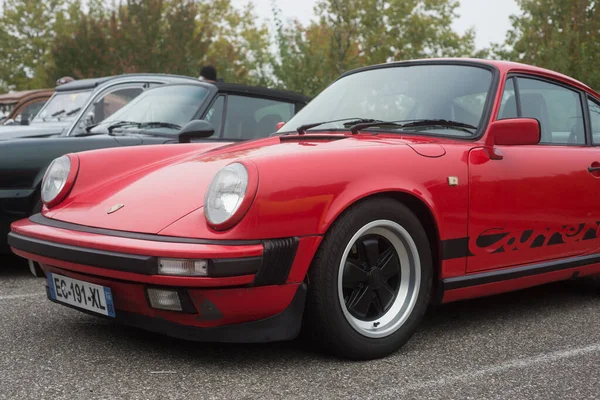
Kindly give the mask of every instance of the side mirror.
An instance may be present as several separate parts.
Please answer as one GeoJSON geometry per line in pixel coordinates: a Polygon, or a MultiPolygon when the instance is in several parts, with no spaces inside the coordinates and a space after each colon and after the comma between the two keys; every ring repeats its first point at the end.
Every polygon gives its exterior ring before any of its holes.
{"type": "Polygon", "coordinates": [[[90,112],[88,113],[87,113],[84,119],[84,124],[86,127],[94,124],[95,122],[95,116],[94,112],[90,112]]]}
{"type": "Polygon", "coordinates": [[[278,122],[276,125],[276,131],[280,130],[285,124],[287,122],[278,122]]]}
{"type": "Polygon", "coordinates": [[[497,145],[535,145],[539,143],[541,136],[541,130],[538,120],[531,118],[517,118],[515,119],[507,119],[495,121],[490,124],[488,131],[488,137],[487,144],[492,146],[497,145]]]}
{"type": "Polygon", "coordinates": [[[182,128],[178,134],[178,138],[180,143],[190,143],[192,138],[206,138],[212,136],[214,133],[214,127],[208,122],[204,120],[192,120],[182,128]]]}

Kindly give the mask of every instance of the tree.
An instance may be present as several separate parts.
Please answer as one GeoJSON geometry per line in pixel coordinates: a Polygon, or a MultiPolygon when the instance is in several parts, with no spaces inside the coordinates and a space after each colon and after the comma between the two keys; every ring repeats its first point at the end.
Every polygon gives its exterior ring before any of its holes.
{"type": "Polygon", "coordinates": [[[229,0],[129,0],[114,9],[107,9],[94,15],[81,13],[77,27],[56,41],[53,54],[57,64],[57,74],[87,77],[139,72],[156,72],[198,76],[201,67],[209,63],[216,66],[221,77],[228,81],[247,83],[266,83],[265,75],[260,69],[265,61],[265,53],[268,49],[268,33],[266,28],[254,24],[253,11],[250,7],[240,11],[232,7],[229,0]]]}
{"type": "Polygon", "coordinates": [[[512,27],[507,34],[505,43],[493,47],[494,57],[521,62],[555,70],[578,79],[595,88],[600,90],[600,71],[597,66],[600,61],[600,2],[593,0],[517,0],[523,13],[511,17],[512,27]]]}
{"type": "Polygon", "coordinates": [[[471,56],[475,54],[474,33],[471,29],[462,35],[452,30],[452,23],[457,16],[458,1],[454,0],[320,0],[314,9],[319,20],[304,27],[296,21],[291,27],[284,26],[276,13],[278,55],[274,62],[274,73],[281,85],[295,89],[301,87],[302,73],[311,74],[303,76],[308,83],[308,94],[316,94],[341,73],[359,66],[426,57],[459,56],[471,56]]]}
{"type": "Polygon", "coordinates": [[[0,80],[4,85],[14,89],[24,89],[53,86],[52,77],[53,64],[50,52],[50,47],[56,36],[56,32],[64,30],[65,17],[64,12],[67,5],[67,0],[4,0],[3,11],[0,20],[0,80]]]}

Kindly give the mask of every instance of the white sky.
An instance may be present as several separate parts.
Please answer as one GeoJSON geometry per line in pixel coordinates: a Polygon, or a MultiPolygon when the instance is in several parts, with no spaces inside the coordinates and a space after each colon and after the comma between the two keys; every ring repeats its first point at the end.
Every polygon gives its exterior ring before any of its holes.
{"type": "MultiPolygon", "coordinates": [[[[502,42],[510,26],[509,15],[518,13],[519,9],[514,0],[460,0],[460,7],[458,11],[460,18],[455,22],[454,27],[458,32],[463,32],[472,26],[476,31],[476,47],[481,48],[486,47],[493,42],[502,42]]],[[[256,12],[261,20],[265,20],[269,22],[272,18],[272,2],[275,2],[282,11],[284,19],[298,18],[301,22],[307,22],[314,16],[313,9],[316,0],[253,0],[256,12]]],[[[248,3],[248,0],[231,0],[235,6],[242,6],[248,3]]]]}

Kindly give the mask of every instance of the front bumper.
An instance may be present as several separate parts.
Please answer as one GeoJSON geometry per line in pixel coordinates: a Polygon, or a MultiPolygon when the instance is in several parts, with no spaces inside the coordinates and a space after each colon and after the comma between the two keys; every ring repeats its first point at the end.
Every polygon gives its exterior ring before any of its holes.
{"type": "Polygon", "coordinates": [[[252,342],[275,341],[291,339],[297,335],[301,324],[306,288],[303,283],[306,272],[320,241],[321,237],[289,238],[263,241],[229,242],[205,241],[186,238],[161,237],[156,235],[137,235],[117,231],[105,232],[89,232],[89,228],[52,220],[36,215],[29,219],[14,223],[8,240],[13,252],[25,258],[39,262],[46,273],[49,272],[111,288],[113,295],[117,321],[172,336],[192,340],[231,342],[252,342]],[[157,261],[160,257],[209,259],[209,277],[190,277],[157,275],[157,261]],[[150,288],[177,288],[189,298],[192,309],[185,312],[169,311],[151,308],[146,291],[150,288]]]}

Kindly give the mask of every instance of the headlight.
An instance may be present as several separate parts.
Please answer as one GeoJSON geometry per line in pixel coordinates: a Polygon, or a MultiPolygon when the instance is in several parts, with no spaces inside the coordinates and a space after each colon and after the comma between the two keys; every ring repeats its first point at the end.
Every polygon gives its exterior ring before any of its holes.
{"type": "Polygon", "coordinates": [[[249,162],[244,164],[240,163],[234,163],[227,166],[222,169],[216,174],[207,191],[204,200],[205,211],[204,212],[208,222],[214,229],[221,230],[228,229],[237,223],[248,210],[253,200],[257,190],[258,182],[258,173],[254,164],[249,162]]]}
{"type": "Polygon", "coordinates": [[[248,173],[244,165],[237,163],[229,165],[218,172],[208,189],[205,198],[205,213],[209,222],[214,225],[219,225],[229,220],[238,209],[242,203],[246,194],[248,183],[248,173]]]}
{"type": "Polygon", "coordinates": [[[42,181],[41,192],[42,201],[49,207],[50,207],[62,201],[70,189],[74,182],[78,167],[78,157],[61,156],[53,161],[48,168],[42,181]]]}

